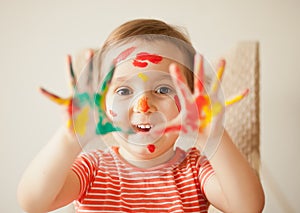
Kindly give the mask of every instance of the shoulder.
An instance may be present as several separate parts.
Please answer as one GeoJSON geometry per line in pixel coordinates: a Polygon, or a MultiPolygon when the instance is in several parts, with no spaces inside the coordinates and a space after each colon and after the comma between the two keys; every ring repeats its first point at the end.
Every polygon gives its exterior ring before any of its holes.
{"type": "Polygon", "coordinates": [[[92,165],[97,167],[98,166],[103,162],[109,161],[113,160],[114,157],[113,157],[111,149],[108,149],[104,150],[95,150],[88,152],[82,152],[77,158],[75,162],[75,163],[79,164],[83,164],[88,165],[86,166],[92,165]]]}

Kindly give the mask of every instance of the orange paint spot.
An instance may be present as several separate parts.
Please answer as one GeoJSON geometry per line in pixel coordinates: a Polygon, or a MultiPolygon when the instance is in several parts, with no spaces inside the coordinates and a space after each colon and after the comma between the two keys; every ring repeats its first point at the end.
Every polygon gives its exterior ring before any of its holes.
{"type": "Polygon", "coordinates": [[[147,112],[150,108],[148,104],[148,98],[144,96],[140,99],[139,98],[138,105],[138,110],[142,112],[147,112]]]}

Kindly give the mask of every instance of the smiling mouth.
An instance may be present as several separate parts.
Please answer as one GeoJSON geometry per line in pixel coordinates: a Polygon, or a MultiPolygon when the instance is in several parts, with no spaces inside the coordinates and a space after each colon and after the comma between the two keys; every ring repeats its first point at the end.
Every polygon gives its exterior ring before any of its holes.
{"type": "Polygon", "coordinates": [[[136,132],[142,132],[146,133],[150,131],[153,126],[149,124],[136,124],[138,125],[134,125],[134,130],[135,128],[136,132]]]}

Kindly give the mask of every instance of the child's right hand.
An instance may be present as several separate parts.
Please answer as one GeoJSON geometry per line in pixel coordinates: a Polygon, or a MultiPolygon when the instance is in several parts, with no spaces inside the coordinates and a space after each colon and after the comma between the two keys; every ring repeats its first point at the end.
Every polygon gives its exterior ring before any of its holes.
{"type": "MultiPolygon", "coordinates": [[[[95,139],[95,138],[113,131],[119,131],[119,129],[113,125],[107,117],[104,109],[100,102],[105,96],[105,90],[103,89],[99,92],[97,92],[97,85],[95,85],[95,72],[93,66],[93,60],[94,52],[89,50],[87,57],[87,65],[80,74],[79,78],[77,79],[73,70],[71,57],[67,55],[67,65],[70,76],[70,80],[72,91],[72,96],[67,98],[62,98],[42,88],[40,89],[41,93],[56,103],[63,106],[65,109],[67,119],[66,124],[68,131],[72,137],[77,138],[82,148],[90,141],[95,139]]],[[[106,79],[106,83],[110,81],[110,79],[106,79]]]]}

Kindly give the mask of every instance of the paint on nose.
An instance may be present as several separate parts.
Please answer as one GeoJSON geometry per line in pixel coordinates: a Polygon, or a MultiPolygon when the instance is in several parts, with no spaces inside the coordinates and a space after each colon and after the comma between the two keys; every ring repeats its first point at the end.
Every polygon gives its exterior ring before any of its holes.
{"type": "Polygon", "coordinates": [[[142,112],[147,112],[150,108],[148,104],[148,98],[145,96],[143,96],[143,97],[139,99],[138,104],[138,110],[142,112]]]}

